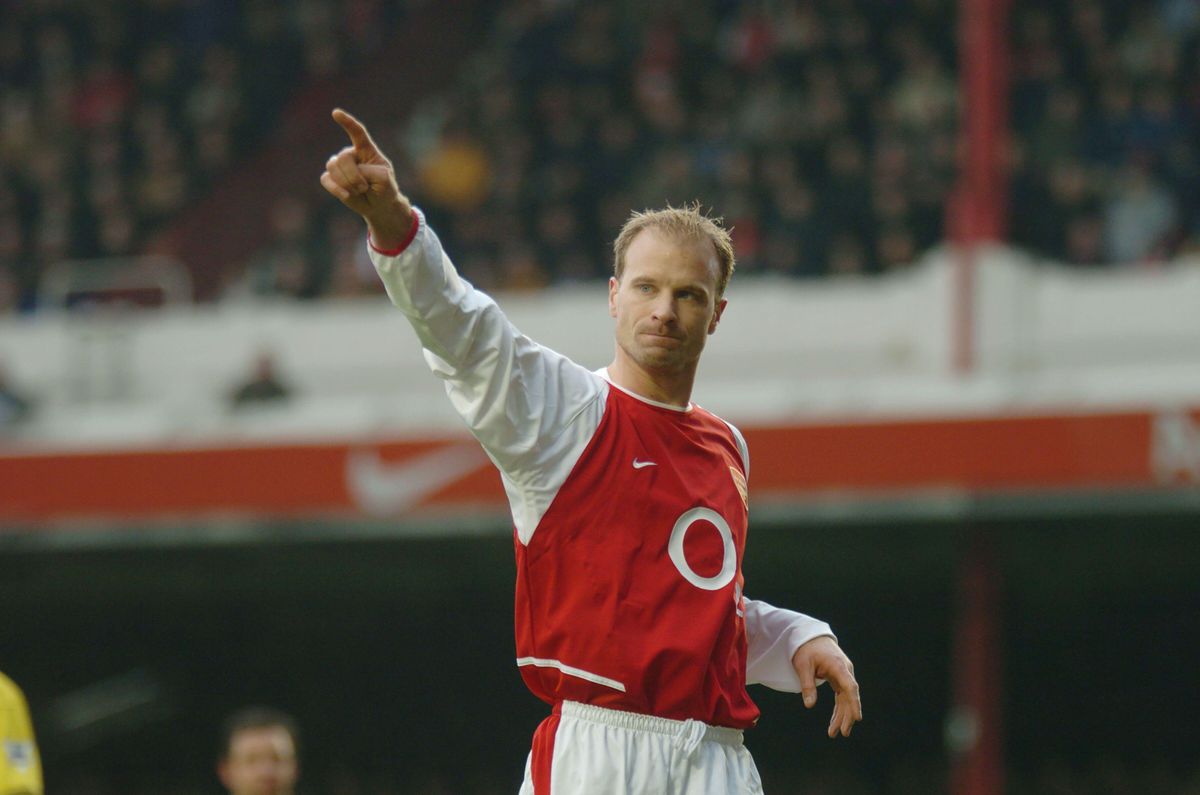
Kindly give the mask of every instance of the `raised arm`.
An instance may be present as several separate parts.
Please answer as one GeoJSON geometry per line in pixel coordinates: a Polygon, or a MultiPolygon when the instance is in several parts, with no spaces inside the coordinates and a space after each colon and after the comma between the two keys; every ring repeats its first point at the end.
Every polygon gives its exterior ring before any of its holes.
{"type": "Polygon", "coordinates": [[[517,331],[490,296],[476,289],[459,275],[422,215],[399,190],[391,164],[359,121],[340,109],[332,117],[348,134],[351,144],[329,159],[320,180],[325,189],[366,220],[370,237],[371,257],[392,302],[406,315],[425,351],[425,359],[435,375],[444,380],[450,401],[501,472],[519,538],[526,543],[600,420],[607,387],[601,378],[517,331]]]}
{"type": "Polygon", "coordinates": [[[392,164],[375,143],[364,125],[343,109],[334,109],[332,116],[348,135],[351,144],[329,158],[320,180],[323,187],[366,221],[371,239],[375,246],[383,250],[395,250],[405,241],[415,222],[414,210],[409,200],[399,189],[392,164]]]}

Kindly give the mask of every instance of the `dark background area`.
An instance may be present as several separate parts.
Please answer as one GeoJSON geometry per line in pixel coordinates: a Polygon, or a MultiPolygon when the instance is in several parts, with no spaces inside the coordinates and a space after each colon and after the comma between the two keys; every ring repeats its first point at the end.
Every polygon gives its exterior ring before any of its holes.
{"type": "MultiPolygon", "coordinates": [[[[211,535],[163,547],[0,545],[0,603],[6,605],[0,647],[4,670],[27,689],[41,741],[49,792],[81,789],[89,779],[106,782],[112,792],[212,792],[217,727],[225,714],[246,703],[270,703],[296,713],[303,728],[304,792],[335,792],[345,770],[359,782],[386,781],[398,792],[512,792],[517,787],[533,730],[549,709],[525,691],[512,659],[512,542],[499,526],[494,535],[453,539],[373,539],[345,527],[345,541],[326,533],[308,542],[213,544],[211,535]],[[86,687],[88,709],[70,699],[86,687]]],[[[816,710],[807,713],[796,696],[752,688],[764,718],[747,737],[770,792],[942,792],[948,763],[942,726],[949,707],[957,561],[971,532],[989,537],[1002,573],[1005,740],[1010,792],[1053,791],[1055,771],[1184,778],[1196,774],[1196,673],[1200,668],[1200,546],[1195,514],[1144,514],[977,523],[872,521],[825,523],[772,521],[754,528],[745,563],[749,595],[828,619],[856,663],[867,715],[850,740],[829,741],[823,734],[832,702],[826,689],[816,710]]]]}

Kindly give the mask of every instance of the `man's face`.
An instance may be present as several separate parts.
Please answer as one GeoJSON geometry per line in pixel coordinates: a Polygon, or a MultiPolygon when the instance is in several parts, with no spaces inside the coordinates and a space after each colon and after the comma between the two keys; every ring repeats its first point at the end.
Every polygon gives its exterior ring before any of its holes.
{"type": "Polygon", "coordinates": [[[284,727],[272,726],[242,729],[233,735],[227,757],[221,763],[218,771],[222,782],[231,795],[291,795],[298,777],[298,769],[293,739],[284,727]]]}
{"type": "Polygon", "coordinates": [[[609,312],[616,320],[616,341],[626,355],[648,372],[675,373],[695,368],[708,336],[715,331],[726,301],[716,297],[719,268],[715,248],[708,240],[675,240],[650,227],[637,234],[626,252],[624,268],[620,280],[610,279],[609,312]]]}

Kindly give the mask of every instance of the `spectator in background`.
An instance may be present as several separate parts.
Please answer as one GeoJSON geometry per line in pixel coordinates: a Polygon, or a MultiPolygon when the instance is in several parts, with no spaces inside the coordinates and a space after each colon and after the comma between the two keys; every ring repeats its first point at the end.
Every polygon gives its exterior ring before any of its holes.
{"type": "Polygon", "coordinates": [[[340,214],[330,219],[328,224],[331,265],[330,294],[336,297],[349,297],[363,295],[378,295],[383,291],[363,242],[361,226],[354,218],[340,214]]]}
{"type": "Polygon", "coordinates": [[[280,711],[265,707],[249,707],[235,713],[228,718],[223,727],[217,772],[221,782],[230,795],[292,795],[298,778],[298,728],[292,717],[280,711]]]}
{"type": "Polygon", "coordinates": [[[2,261],[0,261],[0,314],[17,307],[19,298],[16,280],[9,269],[5,267],[2,261]]]}
{"type": "Polygon", "coordinates": [[[274,296],[309,298],[315,295],[323,284],[328,257],[321,227],[312,223],[312,210],[307,202],[296,196],[284,196],[275,201],[270,213],[271,235],[270,241],[251,261],[241,282],[233,286],[231,293],[260,298],[274,296]]]}
{"type": "Polygon", "coordinates": [[[455,210],[468,211],[480,205],[486,197],[490,186],[490,166],[486,152],[465,129],[452,126],[445,130],[427,160],[423,161],[419,173],[420,183],[433,201],[455,210]]]}
{"type": "Polygon", "coordinates": [[[7,194],[0,185],[0,314],[17,307],[20,299],[18,276],[24,260],[25,244],[23,229],[16,208],[4,200],[12,195],[7,194]]]}
{"type": "Polygon", "coordinates": [[[1104,221],[1097,213],[1085,213],[1072,218],[1068,223],[1066,231],[1066,262],[1071,265],[1088,266],[1096,266],[1105,262],[1104,241],[1104,221]]]}
{"type": "Polygon", "coordinates": [[[16,425],[29,417],[33,410],[34,404],[31,398],[22,394],[9,384],[7,374],[0,364],[0,430],[16,425]]]}
{"type": "Polygon", "coordinates": [[[1110,261],[1117,263],[1133,263],[1163,259],[1169,232],[1173,232],[1178,216],[1178,210],[1173,196],[1155,180],[1146,165],[1131,162],[1121,175],[1119,185],[1106,207],[1106,252],[1110,261]]]}
{"type": "Polygon", "coordinates": [[[876,259],[883,271],[887,272],[911,265],[916,259],[918,254],[912,234],[905,226],[897,225],[885,228],[877,239],[877,250],[876,259]]]}
{"type": "Polygon", "coordinates": [[[235,410],[250,405],[280,402],[286,400],[291,396],[292,390],[278,375],[275,357],[270,351],[261,351],[256,358],[251,377],[235,389],[231,396],[231,404],[235,410]]]}

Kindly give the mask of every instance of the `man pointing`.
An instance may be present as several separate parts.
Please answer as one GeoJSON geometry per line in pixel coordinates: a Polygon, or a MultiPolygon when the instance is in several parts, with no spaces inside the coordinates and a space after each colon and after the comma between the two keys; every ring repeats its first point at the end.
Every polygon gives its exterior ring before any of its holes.
{"type": "Polygon", "coordinates": [[[366,220],[373,260],[392,301],[409,318],[433,373],[444,380],[449,399],[499,470],[512,511],[517,569],[515,625],[518,667],[528,688],[554,708],[535,733],[521,794],[546,795],[756,793],[762,784],[741,735],[760,715],[745,687],[751,682],[802,694],[807,707],[815,704],[818,681],[828,681],[836,695],[828,736],[847,735],[863,713],[852,665],[824,622],[744,597],[741,564],[747,536],[749,455],[739,430],[690,401],[698,362],[726,307],[724,292],[735,265],[730,237],[718,222],[691,208],[634,213],[617,238],[607,301],[615,324],[615,356],[607,368],[591,371],[521,335],[492,299],[461,279],[419,210],[400,192],[390,163],[355,117],[338,109],[332,114],[352,143],[329,159],[320,180],[325,189],[366,220]]]}

